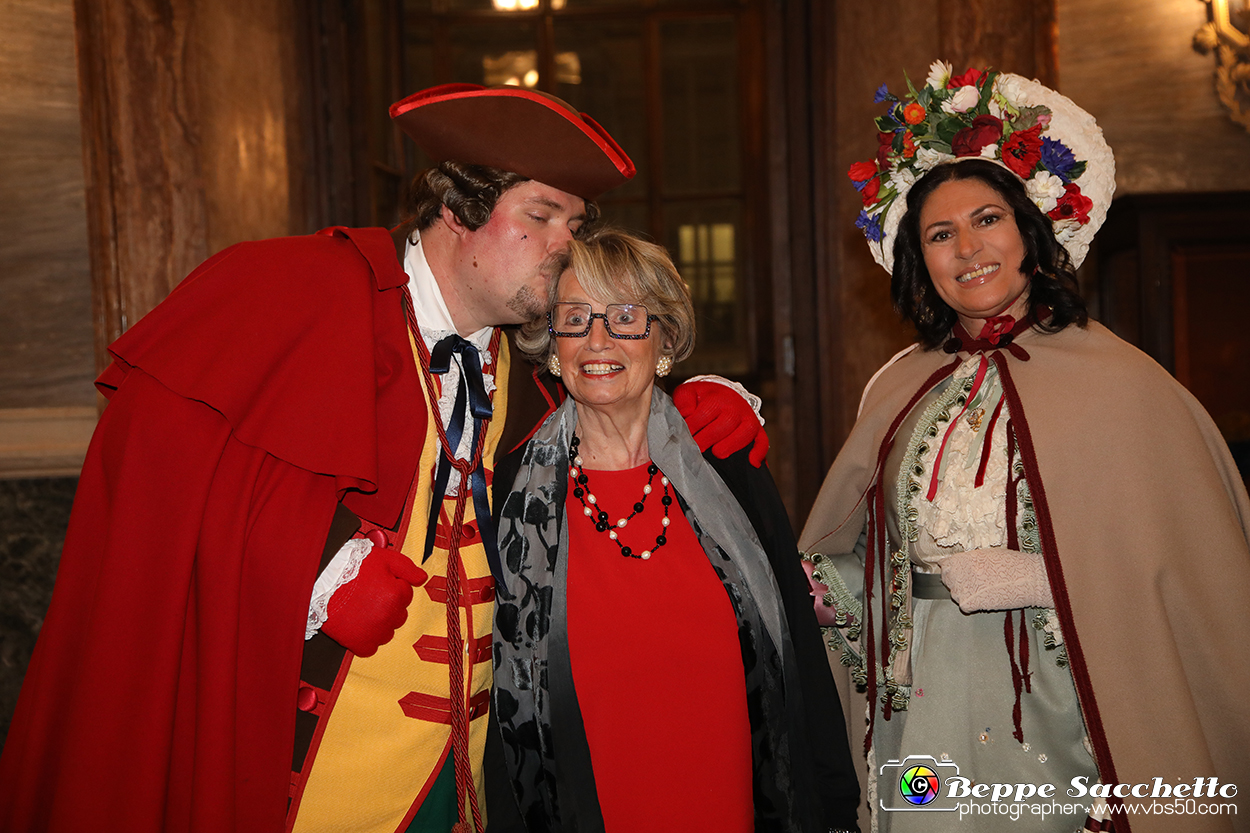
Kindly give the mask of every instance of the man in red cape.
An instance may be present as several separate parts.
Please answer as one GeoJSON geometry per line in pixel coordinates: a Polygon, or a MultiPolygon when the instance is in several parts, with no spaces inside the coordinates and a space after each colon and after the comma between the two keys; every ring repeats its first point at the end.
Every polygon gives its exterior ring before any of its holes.
{"type": "MultiPolygon", "coordinates": [[[[421,92],[392,106],[392,116],[438,163],[414,181],[410,222],[399,230],[331,228],[310,236],[239,244],[205,261],[158,307],[110,347],[114,361],[96,382],[108,400],[84,464],[53,598],[0,761],[0,829],[166,831],[481,830],[479,788],[489,651],[494,543],[485,496],[494,460],[527,439],[559,396],[520,360],[512,361],[500,328],[540,315],[566,242],[598,213],[592,199],[633,176],[633,164],[602,128],[558,99],[524,89],[449,85],[421,92]]],[[[761,461],[767,443],[750,408],[727,387],[701,381],[677,391],[702,447],[731,452],[759,436],[754,457],[761,461]]]]}

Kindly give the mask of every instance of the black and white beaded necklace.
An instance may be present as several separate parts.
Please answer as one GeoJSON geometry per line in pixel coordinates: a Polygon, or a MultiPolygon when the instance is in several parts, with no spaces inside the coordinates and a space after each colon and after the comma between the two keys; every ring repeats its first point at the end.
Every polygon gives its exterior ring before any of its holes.
{"type": "Polygon", "coordinates": [[[575,433],[570,439],[570,473],[575,483],[573,493],[582,504],[584,515],[591,519],[597,531],[606,532],[609,538],[617,544],[623,556],[645,560],[668,541],[666,535],[670,522],[669,511],[672,501],[669,491],[669,479],[665,476],[660,476],[663,493],[661,500],[663,507],[662,529],[651,549],[637,553],[629,546],[620,541],[618,531],[626,526],[628,522],[645,509],[646,500],[653,490],[654,481],[659,470],[654,462],[650,462],[647,468],[649,479],[643,490],[642,498],[633,505],[633,512],[612,524],[608,515],[598,504],[598,499],[588,488],[588,481],[579,452],[580,440],[575,433]]]}

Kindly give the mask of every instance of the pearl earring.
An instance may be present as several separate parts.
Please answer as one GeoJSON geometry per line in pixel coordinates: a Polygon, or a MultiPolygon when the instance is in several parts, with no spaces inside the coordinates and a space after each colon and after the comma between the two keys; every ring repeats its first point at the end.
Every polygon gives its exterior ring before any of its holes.
{"type": "Polygon", "coordinates": [[[673,367],[672,357],[664,355],[659,358],[656,369],[656,375],[660,377],[667,376],[673,367]]]}
{"type": "Polygon", "coordinates": [[[550,355],[548,362],[548,369],[551,375],[555,377],[561,377],[561,372],[562,370],[560,361],[557,355],[554,353],[550,355]]]}

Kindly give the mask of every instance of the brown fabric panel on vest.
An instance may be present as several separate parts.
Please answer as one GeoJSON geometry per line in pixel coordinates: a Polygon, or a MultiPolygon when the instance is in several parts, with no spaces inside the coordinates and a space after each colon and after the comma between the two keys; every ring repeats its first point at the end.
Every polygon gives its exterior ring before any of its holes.
{"type": "Polygon", "coordinates": [[[340,502],[336,507],[335,513],[331,523],[321,558],[318,573],[325,570],[329,563],[347,541],[351,539],[360,528],[360,519],[340,502]]]}
{"type": "Polygon", "coordinates": [[[509,342],[510,365],[507,382],[508,401],[505,425],[495,455],[496,463],[510,452],[524,444],[561,400],[555,380],[547,374],[537,375],[533,364],[517,349],[514,340],[517,333],[517,327],[504,328],[504,333],[509,342]]]}
{"type": "MultiPolygon", "coordinates": [[[[320,631],[305,643],[301,666],[301,689],[308,686],[327,691],[332,688],[347,650],[320,631]]],[[[336,507],[320,562],[319,572],[324,570],[345,543],[353,537],[360,527],[360,519],[352,512],[340,503],[336,507]]],[[[320,710],[303,709],[303,692],[301,692],[301,706],[296,715],[296,733],[293,757],[293,771],[300,772],[316,729],[320,710]]]]}

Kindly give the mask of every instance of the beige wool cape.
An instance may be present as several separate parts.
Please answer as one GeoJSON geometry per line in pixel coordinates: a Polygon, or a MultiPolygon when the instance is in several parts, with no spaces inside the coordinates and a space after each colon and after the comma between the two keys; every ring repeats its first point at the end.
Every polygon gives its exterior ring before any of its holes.
{"type": "MultiPolygon", "coordinates": [[[[998,364],[1034,504],[1045,562],[1077,692],[1103,784],[1174,784],[1212,777],[1237,786],[1236,796],[1197,800],[1237,805],[1237,814],[1177,816],[1119,812],[1114,819],[1117,833],[1171,833],[1175,831],[1250,831],[1250,654],[1243,631],[1250,623],[1250,501],[1224,441],[1198,401],[1151,359],[1093,321],[1051,335],[1032,329],[1017,336],[1012,349],[992,349],[987,355],[998,364]]],[[[850,554],[865,526],[870,490],[896,474],[877,470],[892,429],[920,395],[941,383],[967,356],[915,348],[882,370],[865,392],[860,418],[828,474],[798,543],[803,553],[850,554]]],[[[866,710],[862,693],[853,697],[846,717],[854,748],[863,749],[866,710]]],[[[881,617],[879,600],[874,599],[863,615],[881,617]]]]}

